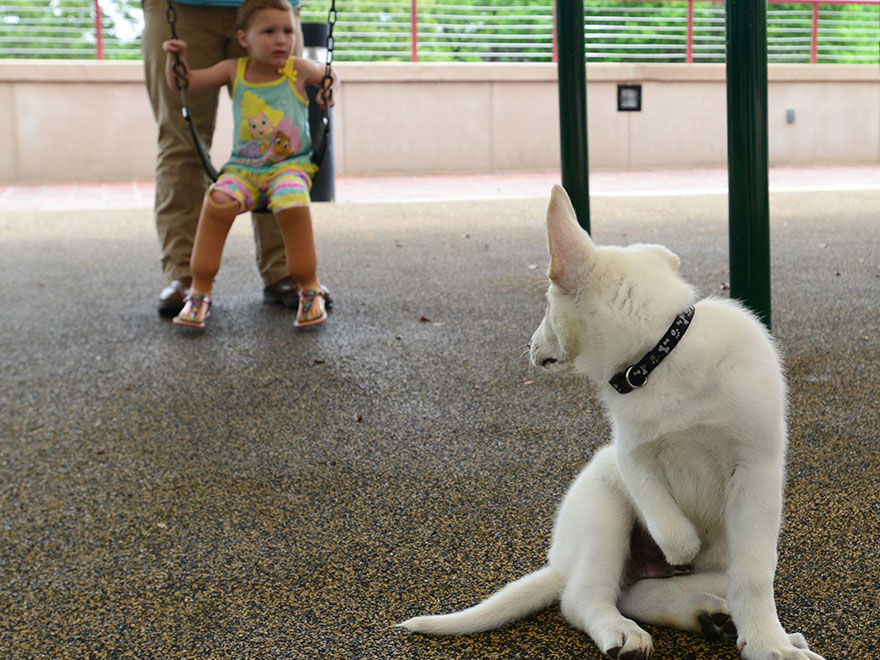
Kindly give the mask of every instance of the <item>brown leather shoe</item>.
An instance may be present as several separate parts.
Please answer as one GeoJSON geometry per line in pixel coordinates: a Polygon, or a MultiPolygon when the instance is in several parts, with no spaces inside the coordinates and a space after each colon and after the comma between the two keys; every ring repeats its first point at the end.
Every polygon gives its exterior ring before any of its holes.
{"type": "Polygon", "coordinates": [[[263,304],[281,304],[288,308],[297,309],[299,304],[298,288],[293,281],[292,277],[288,275],[273,283],[267,286],[263,290],[263,304]]]}
{"type": "Polygon", "coordinates": [[[174,317],[183,309],[185,302],[185,297],[192,283],[192,277],[183,277],[171,281],[161,292],[159,298],[158,311],[161,316],[168,317],[174,317]]]}

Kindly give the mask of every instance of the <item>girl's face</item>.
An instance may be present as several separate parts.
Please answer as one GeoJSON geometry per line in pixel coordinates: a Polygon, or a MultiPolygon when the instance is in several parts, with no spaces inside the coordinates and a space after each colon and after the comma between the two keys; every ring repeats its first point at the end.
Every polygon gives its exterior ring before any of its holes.
{"type": "Polygon", "coordinates": [[[294,45],[294,29],[292,12],[276,9],[262,9],[255,13],[247,30],[238,32],[239,41],[241,45],[252,59],[260,63],[280,68],[292,54],[294,45]]]}

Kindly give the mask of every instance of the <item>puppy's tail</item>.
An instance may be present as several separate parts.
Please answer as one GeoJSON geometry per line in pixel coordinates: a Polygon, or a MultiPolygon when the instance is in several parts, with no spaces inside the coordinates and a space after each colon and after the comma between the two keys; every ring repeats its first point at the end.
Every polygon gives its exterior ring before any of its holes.
{"type": "Polygon", "coordinates": [[[445,615],[414,617],[397,625],[414,632],[445,635],[463,635],[491,630],[520,619],[547,607],[560,598],[564,583],[563,578],[551,567],[547,565],[537,571],[527,575],[514,582],[507,585],[482,602],[468,609],[445,615]]]}

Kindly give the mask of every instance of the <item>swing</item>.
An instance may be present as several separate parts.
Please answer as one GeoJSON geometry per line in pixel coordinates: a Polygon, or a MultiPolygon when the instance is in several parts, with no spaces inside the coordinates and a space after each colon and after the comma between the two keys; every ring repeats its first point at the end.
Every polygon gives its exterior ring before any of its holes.
{"type": "MultiPolygon", "coordinates": [[[[332,72],[331,67],[334,49],[333,29],[337,19],[336,0],[331,0],[331,7],[328,13],[329,30],[326,39],[326,55],[325,72],[317,93],[325,102],[322,108],[320,128],[312,134],[313,151],[311,160],[316,167],[320,168],[328,146],[330,130],[330,104],[332,100],[332,72]]],[[[199,135],[189,109],[186,89],[188,83],[186,67],[180,58],[179,53],[175,52],[172,68],[176,84],[181,96],[182,114],[186,122],[195,147],[204,168],[211,180],[216,182],[219,173],[212,163],[206,147],[199,135]]],[[[171,0],[167,1],[166,18],[169,24],[171,39],[178,39],[176,28],[176,12],[171,0]]],[[[262,208],[253,211],[265,211],[268,209],[262,208]]]]}

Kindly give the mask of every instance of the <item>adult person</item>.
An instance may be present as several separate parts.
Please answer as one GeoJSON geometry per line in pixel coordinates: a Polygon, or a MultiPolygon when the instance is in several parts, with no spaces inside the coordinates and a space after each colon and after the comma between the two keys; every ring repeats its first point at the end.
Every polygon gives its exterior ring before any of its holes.
{"type": "MultiPolygon", "coordinates": [[[[158,314],[171,318],[180,313],[192,281],[190,259],[201,206],[210,181],[204,170],[181,111],[181,97],[177,91],[169,89],[165,80],[165,54],[161,46],[170,34],[167,0],[143,0],[145,28],[141,39],[147,90],[158,126],[158,142],[154,215],[162,255],[161,263],[167,286],[159,293],[158,314]]],[[[175,0],[172,5],[175,11],[177,32],[187,40],[189,65],[195,68],[206,68],[222,60],[244,55],[236,37],[236,12],[242,0],[175,0]]],[[[299,303],[298,292],[286,265],[284,243],[278,223],[271,214],[254,212],[252,219],[256,249],[256,261],[263,283],[263,302],[271,304],[280,303],[296,310],[299,303]]],[[[209,148],[214,131],[219,91],[188,95],[189,110],[199,134],[209,148]]],[[[302,0],[292,0],[293,9],[298,12],[302,0]]],[[[298,42],[301,55],[302,38],[298,42]]]]}

